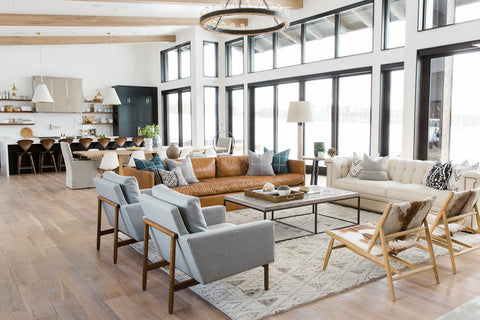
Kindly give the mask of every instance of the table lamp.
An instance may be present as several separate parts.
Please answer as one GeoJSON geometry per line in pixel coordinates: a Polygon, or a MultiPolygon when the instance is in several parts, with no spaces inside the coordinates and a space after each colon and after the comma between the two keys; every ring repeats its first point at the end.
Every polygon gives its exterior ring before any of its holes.
{"type": "Polygon", "coordinates": [[[298,122],[298,128],[297,145],[298,143],[297,152],[297,159],[301,160],[303,153],[303,147],[304,125],[305,122],[310,122],[314,121],[313,113],[311,103],[306,101],[294,101],[290,102],[287,119],[287,122],[298,122]]]}

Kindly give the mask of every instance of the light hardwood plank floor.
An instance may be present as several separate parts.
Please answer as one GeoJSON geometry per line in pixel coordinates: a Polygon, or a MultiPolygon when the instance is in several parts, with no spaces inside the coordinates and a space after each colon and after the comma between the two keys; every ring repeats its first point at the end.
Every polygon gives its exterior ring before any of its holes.
{"type": "MultiPolygon", "coordinates": [[[[1,188],[0,197],[0,319],[214,319],[228,319],[225,315],[191,291],[185,290],[176,293],[174,315],[167,315],[168,277],[159,270],[150,272],[147,292],[141,290],[141,256],[128,247],[119,248],[119,263],[115,266],[112,261],[113,242],[111,236],[102,237],[101,251],[95,251],[96,213],[96,193],[94,189],[70,190],[65,187],[65,174],[46,173],[41,175],[24,174],[20,176],[0,177],[1,188]]],[[[475,252],[457,258],[458,273],[453,276],[448,256],[438,258],[441,285],[436,285],[431,273],[424,273],[395,283],[397,302],[391,302],[388,286],[385,278],[356,289],[318,301],[276,316],[271,319],[433,319],[480,295],[480,278],[479,274],[480,252],[475,252]]]]}

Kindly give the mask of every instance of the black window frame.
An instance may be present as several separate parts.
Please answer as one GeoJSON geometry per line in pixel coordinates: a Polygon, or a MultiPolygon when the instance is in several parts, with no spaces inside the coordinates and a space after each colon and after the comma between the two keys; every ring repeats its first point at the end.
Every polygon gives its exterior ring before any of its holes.
{"type": "Polygon", "coordinates": [[[396,63],[381,65],[381,78],[380,99],[381,103],[380,107],[379,128],[379,135],[378,140],[379,152],[380,156],[388,156],[389,154],[390,123],[390,100],[391,78],[391,72],[393,71],[404,70],[404,61],[396,63]]]}
{"type": "Polygon", "coordinates": [[[405,47],[405,42],[403,46],[389,47],[387,47],[388,37],[389,24],[388,21],[388,16],[390,9],[390,4],[391,0],[383,0],[382,3],[382,22],[381,29],[382,27],[381,34],[382,32],[381,41],[381,49],[382,51],[405,47]]]}
{"type": "MultiPolygon", "coordinates": [[[[178,110],[178,118],[179,124],[178,122],[179,134],[179,146],[182,147],[184,143],[183,138],[183,100],[182,93],[189,92],[191,93],[191,88],[189,85],[188,87],[176,88],[177,89],[166,90],[161,92],[162,98],[162,102],[163,124],[164,128],[163,133],[163,140],[165,145],[170,144],[169,130],[168,111],[168,102],[167,98],[169,94],[178,94],[178,100],[177,104],[178,110]]],[[[192,107],[191,109],[191,115],[192,113],[192,107]]],[[[190,103],[191,106],[191,100],[190,103]]]]}
{"type": "Polygon", "coordinates": [[[205,66],[204,62],[205,60],[202,61],[203,67],[203,76],[209,78],[218,78],[219,74],[219,51],[218,42],[206,40],[203,41],[202,50],[204,60],[205,58],[205,47],[207,44],[210,45],[215,45],[215,75],[213,76],[209,76],[205,74],[205,66]]]}
{"type": "Polygon", "coordinates": [[[234,44],[240,42],[242,43],[242,65],[244,65],[244,59],[245,51],[244,53],[245,45],[245,41],[243,37],[239,38],[238,38],[225,42],[225,75],[226,77],[230,77],[242,75],[244,74],[244,68],[242,68],[242,73],[240,74],[233,75],[232,72],[232,56],[231,52],[233,43],[234,44]]]}
{"type": "Polygon", "coordinates": [[[161,82],[169,82],[192,77],[191,76],[191,62],[192,56],[191,52],[192,49],[190,41],[183,43],[165,50],[161,51],[160,55],[161,63],[161,82]],[[167,54],[172,51],[177,51],[177,56],[178,62],[177,69],[178,75],[177,79],[172,80],[168,80],[168,69],[167,54]],[[186,46],[190,47],[190,75],[187,77],[181,77],[182,68],[181,49],[186,46]]]}
{"type": "Polygon", "coordinates": [[[216,118],[215,125],[215,133],[219,132],[220,125],[219,112],[219,88],[218,86],[208,85],[204,85],[203,88],[203,118],[204,138],[204,142],[208,141],[207,140],[205,134],[206,133],[205,126],[205,114],[206,116],[205,109],[206,104],[205,93],[205,89],[208,88],[214,88],[215,90],[215,120],[216,118]]]}

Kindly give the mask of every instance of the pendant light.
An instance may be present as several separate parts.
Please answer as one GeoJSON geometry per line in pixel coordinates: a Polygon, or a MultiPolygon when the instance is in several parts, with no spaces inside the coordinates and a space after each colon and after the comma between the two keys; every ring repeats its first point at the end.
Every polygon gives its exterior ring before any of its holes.
{"type": "MultiPolygon", "coordinates": [[[[40,84],[36,87],[32,100],[33,103],[53,103],[54,101],[47,87],[43,82],[42,61],[42,46],[41,43],[39,47],[40,55],[40,84]]],[[[40,32],[36,32],[38,33],[36,34],[40,36],[40,32]]]]}
{"type": "MultiPolygon", "coordinates": [[[[121,102],[117,94],[115,89],[113,88],[112,81],[112,77],[111,46],[111,41],[109,41],[109,46],[108,44],[109,50],[109,69],[110,87],[105,90],[104,94],[103,105],[119,105],[122,103],[121,102]]],[[[110,33],[106,33],[109,35],[110,37],[110,33]]]]}

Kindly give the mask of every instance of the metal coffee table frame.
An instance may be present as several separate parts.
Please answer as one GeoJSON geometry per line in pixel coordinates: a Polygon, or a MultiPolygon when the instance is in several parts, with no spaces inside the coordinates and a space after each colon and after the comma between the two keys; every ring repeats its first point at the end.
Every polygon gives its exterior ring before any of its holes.
{"type": "Polygon", "coordinates": [[[331,230],[344,228],[360,224],[360,193],[331,188],[320,188],[320,190],[338,192],[342,192],[339,194],[323,194],[322,192],[311,194],[312,195],[306,194],[304,199],[276,203],[251,197],[246,196],[243,194],[228,195],[224,197],[224,205],[229,202],[244,206],[264,213],[264,220],[267,219],[267,213],[271,211],[271,220],[303,231],[308,232],[308,234],[275,241],[278,242],[300,238],[325,232],[318,232],[318,228],[317,224],[319,215],[329,218],[350,223],[349,225],[339,227],[331,230]],[[326,203],[357,198],[357,217],[356,222],[324,214],[318,212],[318,204],[326,203]],[[296,217],[314,214],[314,231],[308,230],[279,220],[296,217]],[[292,215],[284,217],[275,218],[274,215],[275,211],[283,210],[307,206],[312,205],[312,212],[292,215]]]}

